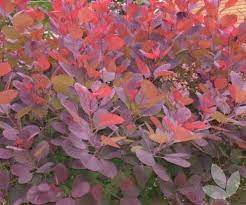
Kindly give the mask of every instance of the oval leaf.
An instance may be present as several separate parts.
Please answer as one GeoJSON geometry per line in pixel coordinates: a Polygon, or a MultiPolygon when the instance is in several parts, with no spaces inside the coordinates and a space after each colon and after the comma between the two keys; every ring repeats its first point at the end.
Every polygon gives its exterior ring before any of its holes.
{"type": "Polygon", "coordinates": [[[227,198],[227,194],[224,190],[217,186],[211,185],[207,185],[203,187],[203,191],[209,196],[214,199],[225,199],[227,198]]]}
{"type": "Polygon", "coordinates": [[[5,91],[1,91],[0,94],[0,105],[3,104],[8,104],[12,102],[17,96],[17,91],[13,90],[3,90],[5,91]]]}
{"type": "Polygon", "coordinates": [[[9,73],[10,71],[11,73],[11,67],[9,63],[7,62],[4,62],[0,63],[0,77],[1,77],[9,73]]]}
{"type": "Polygon", "coordinates": [[[240,176],[239,171],[237,171],[233,173],[230,177],[227,182],[226,189],[226,193],[227,191],[228,197],[229,197],[236,193],[240,185],[240,176]]]}
{"type": "Polygon", "coordinates": [[[136,153],[137,158],[143,163],[149,166],[153,166],[155,165],[155,161],[154,158],[151,153],[148,152],[141,149],[139,150],[137,150],[136,153]]]}
{"type": "Polygon", "coordinates": [[[223,171],[220,167],[215,164],[212,164],[211,170],[211,174],[214,181],[217,185],[224,189],[226,186],[226,177],[223,171]]]}

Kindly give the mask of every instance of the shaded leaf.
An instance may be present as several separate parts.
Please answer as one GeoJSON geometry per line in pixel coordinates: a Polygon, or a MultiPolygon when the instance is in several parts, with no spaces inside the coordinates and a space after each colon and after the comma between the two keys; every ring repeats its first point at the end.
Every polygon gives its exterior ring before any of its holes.
{"type": "Polygon", "coordinates": [[[56,183],[56,184],[60,184],[66,182],[67,178],[68,180],[69,175],[68,171],[65,165],[64,165],[60,163],[56,165],[53,170],[56,183]]]}
{"type": "Polygon", "coordinates": [[[13,152],[10,150],[4,148],[0,148],[0,159],[9,159],[13,157],[13,152]]]}
{"type": "Polygon", "coordinates": [[[137,158],[143,163],[149,166],[153,166],[155,165],[155,161],[154,158],[151,153],[148,152],[141,149],[139,150],[137,150],[136,153],[137,158]]]}
{"type": "Polygon", "coordinates": [[[165,169],[161,166],[157,164],[156,163],[153,167],[153,171],[157,174],[158,177],[161,177],[159,178],[165,181],[169,181],[170,179],[165,169]]]}
{"type": "Polygon", "coordinates": [[[187,168],[191,166],[190,162],[189,162],[186,160],[181,158],[175,157],[170,157],[166,156],[162,158],[166,159],[165,160],[169,162],[185,168],[187,168]]]}
{"type": "Polygon", "coordinates": [[[60,199],[60,200],[56,202],[56,205],[76,205],[76,203],[74,199],[70,198],[62,198],[64,199],[60,199]]]}
{"type": "Polygon", "coordinates": [[[77,181],[79,182],[75,182],[74,186],[73,184],[73,190],[72,188],[71,195],[75,198],[79,198],[83,196],[89,192],[90,190],[90,184],[88,182],[84,181],[77,181]]]}

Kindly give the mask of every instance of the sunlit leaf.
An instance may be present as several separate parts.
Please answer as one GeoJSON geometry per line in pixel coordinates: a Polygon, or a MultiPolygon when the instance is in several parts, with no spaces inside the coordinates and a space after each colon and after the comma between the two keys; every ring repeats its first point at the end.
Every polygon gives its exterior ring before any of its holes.
{"type": "Polygon", "coordinates": [[[0,94],[0,104],[8,104],[12,102],[17,96],[18,95],[17,91],[13,90],[3,90],[5,91],[1,91],[0,94]]]}

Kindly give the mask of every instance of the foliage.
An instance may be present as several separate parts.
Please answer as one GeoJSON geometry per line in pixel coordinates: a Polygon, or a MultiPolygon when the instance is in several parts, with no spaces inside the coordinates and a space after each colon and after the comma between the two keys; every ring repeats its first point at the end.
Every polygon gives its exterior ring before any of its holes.
{"type": "MultiPolygon", "coordinates": [[[[216,1],[205,1],[205,7],[197,11],[196,6],[197,0],[142,1],[140,4],[129,1],[120,4],[110,0],[104,0],[88,2],[84,0],[55,0],[45,6],[47,10],[28,0],[0,0],[1,23],[0,78],[0,200],[9,204],[42,204],[55,203],[59,205],[88,204],[118,204],[122,205],[155,204],[192,204],[196,205],[209,204],[201,187],[211,179],[210,168],[212,161],[222,162],[224,171],[231,173],[238,169],[241,175],[245,176],[245,168],[242,155],[246,147],[245,131],[246,95],[245,68],[246,62],[245,22],[236,27],[237,16],[232,14],[220,16],[216,1]]],[[[225,204],[227,203],[213,200],[212,204],[225,204]]],[[[234,1],[229,1],[226,7],[230,7],[234,1]]]]}

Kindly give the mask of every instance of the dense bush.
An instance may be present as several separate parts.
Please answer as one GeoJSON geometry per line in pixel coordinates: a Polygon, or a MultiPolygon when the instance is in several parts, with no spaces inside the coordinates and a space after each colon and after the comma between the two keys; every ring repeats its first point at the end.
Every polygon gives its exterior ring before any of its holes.
{"type": "MultiPolygon", "coordinates": [[[[228,174],[238,169],[245,177],[245,172],[243,151],[246,147],[245,133],[246,93],[245,75],[246,71],[246,23],[237,24],[237,16],[233,14],[221,16],[216,1],[204,0],[206,6],[197,10],[196,4],[199,0],[169,0],[161,2],[155,0],[121,3],[109,0],[93,1],[89,3],[85,0],[54,0],[50,10],[30,6],[27,0],[0,0],[1,51],[0,81],[0,200],[4,204],[40,204],[55,203],[59,205],[88,204],[110,204],[130,205],[147,204],[200,205],[209,203],[201,187],[211,179],[210,170],[212,162],[219,163],[228,174]]],[[[236,1],[229,0],[224,9],[233,5],[236,1]]],[[[225,203],[221,201],[213,201],[213,205],[225,203]]],[[[235,203],[241,199],[233,199],[235,203]]]]}

